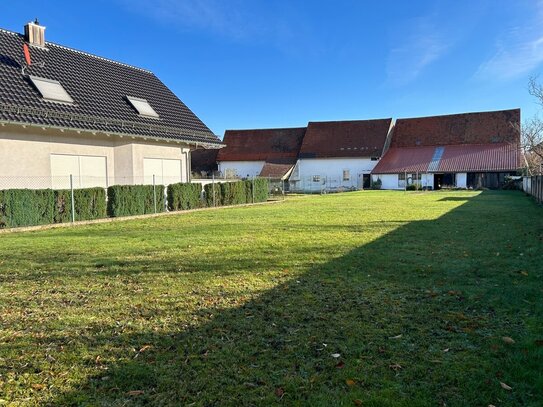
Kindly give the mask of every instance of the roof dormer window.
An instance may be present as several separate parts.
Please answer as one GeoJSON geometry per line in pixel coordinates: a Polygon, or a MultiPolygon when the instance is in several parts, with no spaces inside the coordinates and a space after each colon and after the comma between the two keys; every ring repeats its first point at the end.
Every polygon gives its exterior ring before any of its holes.
{"type": "Polygon", "coordinates": [[[150,105],[146,99],[139,98],[128,96],[126,97],[130,103],[136,110],[141,116],[152,118],[159,118],[159,116],[156,112],[150,105]]]}
{"type": "Polygon", "coordinates": [[[44,100],[55,102],[66,103],[72,104],[75,102],[59,82],[54,80],[33,76],[29,76],[29,77],[33,84],[41,94],[44,100]]]}

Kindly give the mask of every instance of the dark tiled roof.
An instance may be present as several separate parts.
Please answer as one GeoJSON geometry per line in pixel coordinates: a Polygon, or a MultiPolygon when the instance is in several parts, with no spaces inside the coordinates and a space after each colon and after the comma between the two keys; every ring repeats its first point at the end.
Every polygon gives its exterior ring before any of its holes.
{"type": "Polygon", "coordinates": [[[520,108],[511,110],[469,113],[448,115],[416,118],[398,119],[395,125],[391,143],[391,147],[405,147],[428,146],[465,144],[518,143],[520,134],[514,128],[520,124],[520,108]]]}
{"type": "Polygon", "coordinates": [[[31,46],[30,51],[33,65],[26,69],[26,74],[59,81],[74,100],[74,105],[44,101],[27,76],[22,74],[23,48],[24,39],[22,35],[6,31],[0,29],[0,120],[21,123],[85,130],[204,143],[220,144],[220,141],[200,119],[182,102],[151,72],[47,42],[45,49],[31,46]],[[139,115],[126,99],[126,95],[146,99],[156,112],[160,115],[160,119],[146,118],[139,115]],[[43,67],[37,65],[41,62],[45,63],[43,67]]]}
{"type": "Polygon", "coordinates": [[[306,131],[305,127],[303,128],[259,129],[253,130],[226,130],[223,142],[227,145],[219,151],[217,161],[272,161],[283,160],[296,161],[304,135],[306,131]]]}
{"type": "Polygon", "coordinates": [[[382,153],[390,127],[393,119],[380,119],[376,120],[342,121],[320,122],[310,122],[300,150],[300,158],[320,158],[343,157],[380,157],[382,153]]]}
{"type": "Polygon", "coordinates": [[[282,179],[291,171],[295,164],[296,163],[284,163],[266,162],[263,167],[259,176],[274,179],[282,179]]]}
{"type": "Polygon", "coordinates": [[[373,174],[429,172],[492,172],[515,171],[520,167],[520,150],[518,144],[512,143],[494,143],[492,144],[471,144],[440,146],[402,147],[394,147],[390,148],[374,169],[373,174]],[[436,156],[436,149],[443,149],[442,154],[435,164],[435,169],[431,168],[432,158],[436,156]]]}
{"type": "Polygon", "coordinates": [[[219,151],[218,149],[198,149],[191,152],[191,168],[193,172],[199,172],[204,171],[208,172],[217,170],[217,155],[219,151]]]}

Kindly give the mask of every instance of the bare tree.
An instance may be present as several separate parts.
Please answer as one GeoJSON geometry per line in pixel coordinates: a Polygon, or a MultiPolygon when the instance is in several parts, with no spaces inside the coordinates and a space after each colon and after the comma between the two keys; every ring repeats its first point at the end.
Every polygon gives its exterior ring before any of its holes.
{"type": "MultiPolygon", "coordinates": [[[[529,175],[543,174],[543,121],[537,114],[535,116],[525,121],[519,129],[521,137],[521,146],[525,161],[527,171],[529,175]]],[[[540,104],[543,108],[543,85],[538,81],[538,77],[531,77],[529,80],[528,89],[529,93],[536,98],[538,104],[540,104]]]]}

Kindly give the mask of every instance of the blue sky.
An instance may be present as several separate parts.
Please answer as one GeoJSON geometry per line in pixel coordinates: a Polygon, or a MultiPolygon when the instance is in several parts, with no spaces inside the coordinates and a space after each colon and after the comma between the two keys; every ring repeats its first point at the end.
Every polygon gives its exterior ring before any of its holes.
{"type": "Polygon", "coordinates": [[[309,121],[407,117],[521,107],[524,120],[540,109],[526,89],[529,77],[543,72],[543,0],[374,1],[218,0],[100,0],[85,2],[42,0],[0,3],[0,27],[19,32],[26,22],[36,17],[47,27],[47,40],[152,70],[221,138],[225,129],[303,126],[309,121]]]}

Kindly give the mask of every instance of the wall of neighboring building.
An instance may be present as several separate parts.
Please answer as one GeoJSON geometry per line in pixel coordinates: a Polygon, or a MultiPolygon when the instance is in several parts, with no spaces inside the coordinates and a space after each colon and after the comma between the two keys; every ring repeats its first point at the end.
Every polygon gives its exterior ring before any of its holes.
{"type": "MultiPolygon", "coordinates": [[[[379,179],[382,181],[381,189],[394,190],[403,190],[405,187],[405,182],[400,181],[400,174],[376,174],[372,174],[372,181],[375,182],[379,179]]],[[[418,174],[421,180],[417,182],[416,178],[417,174],[406,173],[408,174],[401,174],[404,178],[407,176],[407,185],[414,183],[418,183],[421,187],[433,189],[434,187],[434,178],[433,174],[426,174],[428,173],[418,174]]]]}
{"type": "Polygon", "coordinates": [[[0,189],[21,188],[69,188],[69,173],[80,171],[75,187],[104,186],[121,184],[144,183],[144,158],[153,158],[179,160],[179,181],[187,182],[188,163],[187,145],[174,143],[162,143],[141,141],[127,137],[122,138],[84,132],[67,131],[63,132],[55,129],[42,129],[38,127],[27,127],[7,125],[0,127],[0,189]]]}
{"type": "Polygon", "coordinates": [[[259,175],[266,161],[223,161],[218,163],[218,169],[222,176],[222,177],[231,178],[237,177],[238,178],[255,177],[259,175]]]}
{"type": "Polygon", "coordinates": [[[306,191],[319,191],[328,189],[345,188],[350,188],[361,189],[363,185],[363,174],[369,175],[378,161],[371,160],[370,158],[315,158],[313,159],[306,158],[299,159],[293,172],[289,180],[291,190],[306,191]]]}

